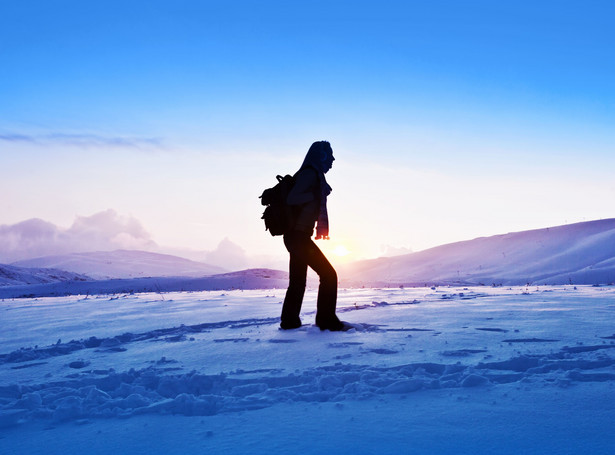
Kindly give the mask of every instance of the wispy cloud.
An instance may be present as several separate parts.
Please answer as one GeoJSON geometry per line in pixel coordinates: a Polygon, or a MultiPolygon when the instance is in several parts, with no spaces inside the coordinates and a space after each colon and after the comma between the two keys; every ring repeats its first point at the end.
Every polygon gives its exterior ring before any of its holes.
{"type": "Polygon", "coordinates": [[[0,141],[12,143],[25,143],[43,145],[48,145],[53,144],[84,147],[91,147],[96,148],[100,147],[129,148],[139,149],[146,148],[165,148],[162,138],[144,137],[108,136],[98,134],[82,133],[68,133],[54,132],[56,133],[33,134],[11,133],[0,133],[0,141]]]}

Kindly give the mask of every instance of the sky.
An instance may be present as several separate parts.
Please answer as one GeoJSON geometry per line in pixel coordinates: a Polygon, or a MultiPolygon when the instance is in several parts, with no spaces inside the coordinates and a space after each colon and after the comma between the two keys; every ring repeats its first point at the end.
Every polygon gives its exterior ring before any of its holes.
{"type": "Polygon", "coordinates": [[[609,1],[303,1],[25,1],[0,3],[0,237],[0,262],[74,250],[130,248],[172,252],[200,260],[234,261],[226,266],[285,266],[283,242],[264,231],[258,196],[275,182],[275,175],[296,172],[313,140],[330,140],[336,160],[327,178],[334,191],[329,198],[330,240],[318,243],[334,262],[418,251],[445,243],[516,231],[614,217],[615,113],[615,5],[609,1]]]}

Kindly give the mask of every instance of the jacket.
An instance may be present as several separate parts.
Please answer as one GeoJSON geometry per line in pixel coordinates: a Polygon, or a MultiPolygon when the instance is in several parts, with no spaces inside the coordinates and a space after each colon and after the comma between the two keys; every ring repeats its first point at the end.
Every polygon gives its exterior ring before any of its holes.
{"type": "Polygon", "coordinates": [[[294,228],[293,230],[312,234],[319,215],[320,207],[320,182],[316,170],[310,167],[304,167],[295,174],[295,183],[288,195],[287,200],[287,204],[293,208],[294,220],[294,228]]]}

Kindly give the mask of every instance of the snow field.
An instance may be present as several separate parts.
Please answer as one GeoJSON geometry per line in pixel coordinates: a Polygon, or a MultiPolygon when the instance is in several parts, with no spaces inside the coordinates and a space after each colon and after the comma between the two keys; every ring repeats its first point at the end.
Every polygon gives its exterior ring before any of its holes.
{"type": "MultiPolygon", "coordinates": [[[[302,319],[306,326],[289,332],[277,329],[283,290],[244,291],[52,298],[6,301],[0,305],[2,315],[0,379],[0,447],[5,441],[18,448],[19,434],[31,432],[44,440],[39,426],[52,425],[53,431],[74,441],[61,429],[95,427],[103,431],[126,419],[146,433],[146,425],[175,425],[178,419],[203,419],[204,425],[230,425],[244,418],[255,433],[246,440],[265,445],[272,426],[309,425],[299,416],[331,423],[321,431],[338,442],[354,446],[351,435],[360,433],[360,428],[341,430],[336,419],[366,419],[379,433],[390,433],[393,422],[419,423],[413,415],[426,418],[419,432],[399,428],[403,435],[391,437],[384,447],[392,450],[404,440],[415,439],[415,453],[428,453],[438,445],[452,450],[452,445],[427,438],[475,420],[480,431],[471,435],[492,441],[484,447],[494,447],[503,424],[490,420],[489,413],[502,418],[508,413],[522,440],[541,439],[523,420],[525,416],[537,424],[547,417],[552,431],[570,439],[570,406],[580,406],[574,421],[590,436],[615,416],[611,406],[615,381],[615,289],[563,286],[534,288],[429,288],[340,290],[339,316],[356,327],[347,333],[322,332],[313,326],[315,292],[307,292],[302,319]],[[283,423],[279,419],[288,412],[290,421],[283,423]]],[[[615,440],[607,431],[592,442],[597,454],[615,440]]],[[[230,441],[226,438],[208,438],[206,429],[203,445],[221,448],[230,441]]],[[[278,444],[297,443],[292,427],[278,444]]],[[[191,437],[178,430],[176,447],[183,447],[181,439],[191,437]]],[[[378,441],[362,435],[368,449],[378,441]]],[[[574,448],[575,439],[559,445],[574,448]]],[[[523,441],[514,444],[509,447],[523,447],[523,441]]]]}

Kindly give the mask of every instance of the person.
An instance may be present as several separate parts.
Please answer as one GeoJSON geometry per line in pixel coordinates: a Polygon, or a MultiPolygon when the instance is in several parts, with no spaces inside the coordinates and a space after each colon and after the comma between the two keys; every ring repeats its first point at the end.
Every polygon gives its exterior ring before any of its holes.
{"type": "Polygon", "coordinates": [[[287,198],[287,204],[291,207],[294,217],[294,224],[290,231],[283,236],[284,244],[290,255],[289,268],[289,284],[283,304],[280,328],[285,329],[294,329],[300,327],[302,323],[299,316],[306,287],[307,267],[311,267],[318,275],[320,280],[317,301],[316,325],[322,330],[339,331],[348,328],[335,314],[337,295],[337,275],[334,268],[311,238],[316,224],[316,239],[329,239],[327,204],[327,198],[331,191],[324,174],[330,170],[335,159],[330,143],[326,141],[313,142],[309,149],[302,165],[295,175],[295,183],[287,198]]]}

